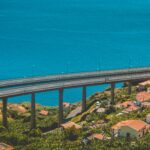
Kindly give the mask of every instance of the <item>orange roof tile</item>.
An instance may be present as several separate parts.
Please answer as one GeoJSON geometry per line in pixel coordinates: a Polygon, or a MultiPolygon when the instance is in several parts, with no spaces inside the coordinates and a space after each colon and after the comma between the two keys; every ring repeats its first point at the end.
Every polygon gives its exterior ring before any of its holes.
{"type": "Polygon", "coordinates": [[[126,109],[124,110],[130,112],[135,111],[139,109],[139,107],[135,106],[131,106],[126,109]]]}
{"type": "Polygon", "coordinates": [[[4,143],[0,143],[0,150],[13,150],[15,149],[11,146],[4,143]]]}
{"type": "Polygon", "coordinates": [[[128,121],[121,121],[123,122],[119,122],[111,127],[113,129],[118,129],[122,126],[127,124],[125,123],[128,121]]]}
{"type": "Polygon", "coordinates": [[[112,125],[112,129],[118,129],[122,127],[123,126],[128,126],[136,130],[137,131],[141,130],[142,129],[147,127],[145,126],[149,125],[143,121],[139,120],[128,120],[120,122],[113,126],[112,125]]]}
{"type": "Polygon", "coordinates": [[[41,110],[40,113],[40,115],[47,116],[49,112],[45,110],[41,110]]]}
{"type": "Polygon", "coordinates": [[[7,106],[11,109],[16,110],[22,113],[26,113],[27,111],[27,109],[20,104],[10,104],[7,106]]]}
{"type": "Polygon", "coordinates": [[[142,102],[149,101],[150,99],[150,93],[143,91],[145,92],[141,92],[136,95],[136,100],[142,102]]]}
{"type": "Polygon", "coordinates": [[[146,80],[148,81],[141,82],[139,85],[145,86],[146,85],[150,85],[150,80],[146,80]]]}
{"type": "Polygon", "coordinates": [[[95,134],[92,136],[96,139],[103,140],[104,139],[104,135],[100,134],[95,134]]]}
{"type": "Polygon", "coordinates": [[[121,106],[127,108],[125,107],[132,106],[134,105],[134,102],[132,101],[127,101],[125,102],[124,102],[120,104],[121,106]]]}
{"type": "Polygon", "coordinates": [[[104,139],[104,135],[102,134],[93,134],[87,138],[91,140],[94,139],[103,140],[104,139]]]}
{"type": "Polygon", "coordinates": [[[72,104],[65,102],[64,102],[63,105],[64,107],[68,107],[72,104]]]}
{"type": "Polygon", "coordinates": [[[68,123],[61,124],[61,127],[65,129],[68,129],[73,127],[77,129],[81,129],[83,127],[73,122],[66,122],[68,123]]]}

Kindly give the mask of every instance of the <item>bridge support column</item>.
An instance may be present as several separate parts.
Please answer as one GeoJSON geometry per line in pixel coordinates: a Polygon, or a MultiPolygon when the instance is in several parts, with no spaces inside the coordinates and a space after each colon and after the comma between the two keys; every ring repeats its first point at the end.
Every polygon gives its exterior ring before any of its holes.
{"type": "Polygon", "coordinates": [[[86,86],[83,86],[82,91],[82,112],[85,112],[86,110],[86,86]]]}
{"type": "Polygon", "coordinates": [[[132,91],[132,83],[130,82],[128,82],[128,95],[131,95],[132,91]]]}
{"type": "Polygon", "coordinates": [[[60,128],[60,126],[63,122],[63,95],[64,89],[62,88],[60,89],[59,90],[59,120],[58,125],[60,128]]]}
{"type": "Polygon", "coordinates": [[[115,104],[115,83],[111,83],[111,104],[115,104]]]}
{"type": "Polygon", "coordinates": [[[32,129],[36,128],[36,114],[35,101],[35,93],[32,93],[31,98],[31,129],[32,129]]]}
{"type": "Polygon", "coordinates": [[[2,101],[3,105],[2,114],[2,122],[3,126],[7,128],[8,127],[7,116],[7,98],[3,98],[2,101]]]}

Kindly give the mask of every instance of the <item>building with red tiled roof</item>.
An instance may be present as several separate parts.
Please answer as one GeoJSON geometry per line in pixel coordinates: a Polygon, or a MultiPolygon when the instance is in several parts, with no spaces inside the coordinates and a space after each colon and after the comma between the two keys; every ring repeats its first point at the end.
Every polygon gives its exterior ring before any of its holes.
{"type": "Polygon", "coordinates": [[[147,131],[148,133],[149,127],[149,125],[143,121],[139,120],[125,120],[127,121],[123,121],[118,123],[111,128],[113,136],[116,136],[114,135],[124,137],[130,136],[131,137],[138,137],[136,138],[142,137],[147,131]]]}
{"type": "Polygon", "coordinates": [[[138,84],[141,86],[143,86],[150,85],[150,80],[145,81],[138,84]]]}
{"type": "Polygon", "coordinates": [[[124,108],[128,108],[127,107],[135,105],[133,101],[126,101],[120,104],[119,105],[124,108]]]}
{"type": "Polygon", "coordinates": [[[65,107],[70,107],[72,105],[70,103],[64,102],[63,105],[65,107]]]}
{"type": "Polygon", "coordinates": [[[95,140],[93,139],[100,140],[104,140],[105,138],[106,137],[102,134],[93,134],[87,138],[90,140],[95,140]]]}
{"type": "Polygon", "coordinates": [[[143,91],[145,92],[141,92],[136,95],[136,100],[141,103],[146,102],[150,102],[150,93],[143,91]]]}
{"type": "Polygon", "coordinates": [[[129,113],[135,111],[136,111],[140,108],[139,107],[132,105],[134,106],[130,106],[121,112],[125,113],[129,113]]]}
{"type": "Polygon", "coordinates": [[[63,129],[67,129],[71,128],[80,129],[83,127],[73,122],[66,122],[68,123],[61,124],[61,126],[63,129]]]}
{"type": "Polygon", "coordinates": [[[40,115],[46,116],[50,113],[49,112],[45,110],[41,110],[40,113],[40,115]]]}
{"type": "Polygon", "coordinates": [[[0,143],[0,150],[13,150],[15,149],[11,146],[4,143],[0,143]]]}
{"type": "Polygon", "coordinates": [[[26,113],[27,111],[27,109],[26,108],[21,105],[23,104],[9,104],[8,107],[10,109],[15,110],[21,113],[26,113]]]}

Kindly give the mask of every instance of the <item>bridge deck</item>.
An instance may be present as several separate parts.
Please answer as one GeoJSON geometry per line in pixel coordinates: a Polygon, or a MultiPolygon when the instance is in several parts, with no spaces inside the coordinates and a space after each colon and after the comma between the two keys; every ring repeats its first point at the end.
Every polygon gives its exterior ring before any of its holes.
{"type": "Polygon", "coordinates": [[[29,78],[24,78],[8,80],[1,80],[0,83],[0,88],[7,88],[15,86],[20,86],[32,84],[46,83],[51,82],[64,81],[80,79],[85,79],[90,78],[101,77],[108,76],[113,75],[111,76],[118,75],[128,74],[137,73],[143,73],[150,72],[150,67],[146,67],[142,68],[136,68],[128,69],[116,70],[104,71],[88,72],[76,73],[60,75],[46,76],[33,77],[29,78]]]}
{"type": "Polygon", "coordinates": [[[105,77],[98,77],[87,79],[79,79],[71,81],[58,82],[45,84],[36,85],[24,87],[16,88],[1,90],[0,93],[0,98],[7,97],[9,97],[21,95],[28,94],[36,92],[40,92],[52,90],[56,90],[62,88],[69,88],[85,86],[97,85],[101,84],[110,83],[130,81],[132,80],[149,79],[150,77],[150,72],[146,72],[148,73],[138,73],[130,74],[120,75],[116,75],[112,76],[112,75],[105,77]]]}

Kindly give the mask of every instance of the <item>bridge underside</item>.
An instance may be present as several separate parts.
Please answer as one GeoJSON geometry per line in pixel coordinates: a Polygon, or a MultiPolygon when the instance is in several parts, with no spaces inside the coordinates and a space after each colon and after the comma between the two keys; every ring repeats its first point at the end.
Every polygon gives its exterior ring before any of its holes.
{"type": "Polygon", "coordinates": [[[60,75],[54,76],[37,77],[33,78],[21,79],[2,81],[0,83],[0,88],[7,88],[5,87],[9,88],[7,89],[0,90],[0,99],[1,97],[3,103],[2,114],[2,120],[3,126],[8,127],[7,114],[7,106],[8,98],[10,97],[28,94],[31,94],[31,129],[36,128],[36,109],[35,105],[36,101],[35,96],[36,93],[48,91],[57,90],[59,91],[59,100],[58,125],[62,124],[64,120],[63,111],[63,101],[64,89],[70,88],[81,87],[82,87],[82,112],[86,111],[87,108],[86,103],[87,96],[86,94],[86,90],[88,86],[92,86],[104,84],[110,84],[111,86],[110,92],[111,94],[111,105],[115,104],[115,84],[121,82],[128,82],[128,94],[130,95],[132,91],[132,87],[133,83],[138,81],[150,79],[150,67],[146,67],[144,68],[138,68],[119,70],[106,71],[90,72],[82,73],[70,74],[59,76],[60,75]],[[23,86],[21,87],[13,88],[16,86],[23,86]],[[29,86],[24,86],[26,85],[31,85],[29,86]]]}
{"type": "MultiPolygon", "coordinates": [[[[31,93],[31,129],[37,128],[36,127],[36,102],[35,93],[31,93]]],[[[59,128],[61,124],[64,123],[63,108],[63,103],[64,89],[62,88],[60,89],[59,90],[59,110],[58,115],[59,113],[58,118],[58,126],[59,128]]],[[[7,106],[8,98],[4,97],[3,99],[2,97],[3,106],[2,115],[3,117],[2,122],[3,126],[7,128],[8,127],[7,114],[7,106]]],[[[81,102],[82,108],[82,113],[86,111],[87,108],[86,103],[87,96],[86,95],[87,91],[87,87],[85,86],[83,86],[82,89],[82,104],[81,102]]],[[[115,83],[112,83],[110,84],[111,86],[110,92],[111,96],[111,104],[114,105],[115,103],[115,83]]],[[[132,87],[132,82],[128,82],[128,94],[131,94],[132,90],[131,91],[132,87]]]]}

